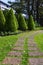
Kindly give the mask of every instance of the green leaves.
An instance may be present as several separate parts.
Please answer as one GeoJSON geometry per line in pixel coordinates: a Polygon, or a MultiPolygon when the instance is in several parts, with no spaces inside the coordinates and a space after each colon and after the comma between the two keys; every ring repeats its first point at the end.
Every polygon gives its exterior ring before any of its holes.
{"type": "Polygon", "coordinates": [[[7,17],[5,25],[6,31],[8,31],[15,32],[18,28],[18,23],[16,18],[13,12],[13,9],[10,9],[7,15],[7,17]]]}
{"type": "Polygon", "coordinates": [[[3,13],[1,9],[0,12],[0,31],[4,31],[4,30],[5,18],[3,13]]]}
{"type": "Polygon", "coordinates": [[[18,21],[19,25],[19,29],[22,30],[27,30],[27,25],[25,20],[23,16],[21,15],[23,14],[19,14],[18,19],[19,17],[18,21]]]}
{"type": "Polygon", "coordinates": [[[32,16],[32,15],[29,16],[28,25],[28,29],[30,30],[34,30],[35,29],[35,25],[34,20],[32,16]]]}

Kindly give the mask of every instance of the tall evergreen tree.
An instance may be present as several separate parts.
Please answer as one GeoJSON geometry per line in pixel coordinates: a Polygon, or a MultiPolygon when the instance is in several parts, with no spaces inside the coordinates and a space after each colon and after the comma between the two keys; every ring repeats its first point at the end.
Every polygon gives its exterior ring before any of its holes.
{"type": "Polygon", "coordinates": [[[18,18],[19,28],[21,30],[27,30],[27,25],[25,20],[23,16],[21,15],[23,14],[19,14],[18,18]]]}
{"type": "Polygon", "coordinates": [[[4,31],[4,30],[5,18],[2,10],[0,8],[0,31],[4,31]]]}
{"type": "Polygon", "coordinates": [[[29,16],[28,25],[28,29],[30,30],[34,30],[35,29],[35,25],[34,20],[32,16],[32,15],[29,16]]]}
{"type": "Polygon", "coordinates": [[[15,32],[18,28],[18,23],[16,18],[13,12],[13,9],[10,9],[7,15],[5,26],[7,32],[8,31],[15,32]]]}

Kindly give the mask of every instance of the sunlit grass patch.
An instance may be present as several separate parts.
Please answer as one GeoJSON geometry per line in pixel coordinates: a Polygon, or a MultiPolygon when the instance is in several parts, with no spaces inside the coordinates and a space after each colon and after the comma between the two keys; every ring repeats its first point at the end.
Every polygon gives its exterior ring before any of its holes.
{"type": "Polygon", "coordinates": [[[41,52],[43,52],[43,33],[41,33],[37,34],[34,38],[34,39],[38,46],[41,52]]]}

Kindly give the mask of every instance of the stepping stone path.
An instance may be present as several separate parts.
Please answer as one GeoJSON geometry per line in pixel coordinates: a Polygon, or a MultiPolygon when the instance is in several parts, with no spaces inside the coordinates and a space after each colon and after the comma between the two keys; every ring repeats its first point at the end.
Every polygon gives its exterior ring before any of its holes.
{"type": "Polygon", "coordinates": [[[43,31],[38,31],[34,32],[31,36],[30,34],[29,37],[27,35],[25,36],[23,36],[19,38],[14,46],[15,47],[11,49],[11,51],[7,54],[7,58],[6,56],[5,58],[2,62],[3,65],[21,65],[22,59],[22,57],[24,49],[23,50],[24,45],[23,42],[24,44],[24,39],[27,38],[28,37],[28,55],[29,55],[28,60],[28,65],[43,65],[43,51],[42,54],[40,51],[39,53],[39,48],[37,46],[36,42],[34,42],[34,36],[38,33],[42,33],[43,31]]]}
{"type": "Polygon", "coordinates": [[[40,52],[38,47],[36,43],[35,41],[34,43],[34,36],[38,33],[42,33],[42,31],[39,32],[39,31],[35,33],[29,37],[28,43],[28,47],[29,53],[28,51],[29,57],[28,62],[29,60],[28,65],[43,65],[43,52],[40,52]]]}
{"type": "Polygon", "coordinates": [[[23,50],[23,46],[24,40],[26,36],[23,37],[23,35],[21,38],[17,40],[16,44],[14,45],[14,49],[13,47],[9,53],[8,54],[6,58],[5,56],[5,58],[2,62],[3,65],[5,64],[6,65],[20,65],[20,64],[22,60],[23,50]]]}

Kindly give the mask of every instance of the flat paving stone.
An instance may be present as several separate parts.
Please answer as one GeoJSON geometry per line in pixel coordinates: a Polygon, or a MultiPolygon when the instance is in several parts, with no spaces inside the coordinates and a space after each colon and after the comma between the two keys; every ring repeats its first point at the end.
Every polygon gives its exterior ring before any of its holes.
{"type": "Polygon", "coordinates": [[[28,47],[28,50],[33,51],[37,51],[39,49],[36,47],[28,47]]]}
{"type": "Polygon", "coordinates": [[[23,48],[24,47],[14,47],[16,48],[12,48],[12,50],[19,50],[17,51],[21,50],[22,52],[23,48]]]}
{"type": "Polygon", "coordinates": [[[16,44],[21,43],[25,40],[18,40],[16,43],[16,44]]]}
{"type": "Polygon", "coordinates": [[[14,65],[20,65],[21,61],[21,58],[14,58],[8,57],[4,59],[2,63],[3,64],[8,64],[11,65],[9,64],[14,65]]]}
{"type": "Polygon", "coordinates": [[[21,38],[17,41],[21,42],[19,41],[24,41],[24,38],[21,38]]]}
{"type": "Polygon", "coordinates": [[[20,43],[13,45],[17,47],[18,45],[18,47],[21,46],[19,47],[24,46],[22,42],[20,43]]]}
{"type": "Polygon", "coordinates": [[[36,47],[38,45],[30,43],[27,45],[30,47],[36,47]]]}
{"type": "Polygon", "coordinates": [[[23,46],[24,40],[18,40],[14,46],[23,46]]]}
{"type": "Polygon", "coordinates": [[[28,44],[35,44],[37,43],[32,40],[28,40],[28,44]]]}
{"type": "Polygon", "coordinates": [[[31,52],[29,52],[29,56],[43,56],[43,52],[33,51],[31,52]]]}
{"type": "Polygon", "coordinates": [[[34,42],[28,42],[28,46],[31,47],[37,47],[37,44],[34,42]]]}
{"type": "Polygon", "coordinates": [[[27,41],[32,42],[30,41],[34,42],[33,38],[35,37],[31,38],[33,37],[29,38],[29,40],[27,41]]]}
{"type": "Polygon", "coordinates": [[[34,65],[43,65],[43,58],[29,58],[29,63],[27,64],[34,65]]]}
{"type": "Polygon", "coordinates": [[[16,57],[22,56],[23,53],[19,51],[10,51],[8,54],[8,56],[18,56],[16,57]]]}
{"type": "Polygon", "coordinates": [[[24,41],[23,37],[22,39],[19,39],[18,42],[23,41],[24,41]]]}

